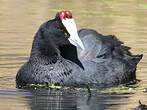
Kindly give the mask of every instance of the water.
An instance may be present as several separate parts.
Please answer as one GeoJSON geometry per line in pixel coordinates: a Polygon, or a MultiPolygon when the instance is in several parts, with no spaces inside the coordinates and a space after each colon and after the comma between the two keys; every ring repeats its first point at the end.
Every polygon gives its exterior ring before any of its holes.
{"type": "Polygon", "coordinates": [[[120,40],[124,41],[125,45],[132,47],[131,51],[135,54],[142,53],[145,55],[138,65],[137,72],[137,79],[141,80],[138,87],[147,88],[147,42],[147,21],[147,4],[146,0],[79,0],[64,0],[60,1],[54,0],[0,0],[0,110],[60,110],[102,110],[130,110],[138,105],[138,100],[141,100],[142,103],[147,104],[147,93],[141,92],[141,91],[130,94],[119,93],[115,94],[100,94],[96,91],[92,91],[92,95],[89,99],[87,91],[53,90],[30,90],[16,89],[15,84],[15,76],[18,70],[23,63],[27,61],[30,53],[33,37],[41,24],[45,21],[54,18],[56,12],[64,9],[71,10],[75,19],[78,29],[83,28],[92,28],[96,30],[105,35],[112,34],[117,36],[120,40]]]}

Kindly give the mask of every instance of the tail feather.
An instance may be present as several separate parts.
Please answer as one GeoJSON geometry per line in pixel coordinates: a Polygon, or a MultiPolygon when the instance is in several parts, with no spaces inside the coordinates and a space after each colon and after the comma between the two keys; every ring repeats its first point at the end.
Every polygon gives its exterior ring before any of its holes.
{"type": "Polygon", "coordinates": [[[107,35],[109,36],[105,36],[106,41],[110,43],[112,46],[113,44],[113,51],[112,52],[114,56],[117,56],[122,58],[122,57],[126,59],[127,58],[128,58],[132,61],[137,65],[142,58],[143,56],[143,54],[139,55],[132,55],[132,53],[130,51],[131,48],[127,46],[121,45],[124,44],[123,42],[118,39],[117,38],[116,36],[112,35],[107,35]]]}
{"type": "Polygon", "coordinates": [[[141,55],[132,55],[132,60],[131,58],[132,62],[133,62],[137,65],[142,58],[143,56],[143,54],[139,54],[141,55]]]}

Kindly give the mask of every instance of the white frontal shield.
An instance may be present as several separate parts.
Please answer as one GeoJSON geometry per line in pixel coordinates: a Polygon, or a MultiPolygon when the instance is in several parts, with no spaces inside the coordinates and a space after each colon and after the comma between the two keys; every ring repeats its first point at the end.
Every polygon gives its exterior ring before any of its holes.
{"type": "Polygon", "coordinates": [[[84,50],[84,46],[80,38],[79,37],[78,32],[77,34],[77,29],[76,25],[74,21],[74,19],[70,19],[66,18],[67,19],[63,19],[62,22],[65,27],[70,35],[71,36],[67,39],[71,42],[70,43],[77,47],[79,47],[83,50],[84,50]]]}

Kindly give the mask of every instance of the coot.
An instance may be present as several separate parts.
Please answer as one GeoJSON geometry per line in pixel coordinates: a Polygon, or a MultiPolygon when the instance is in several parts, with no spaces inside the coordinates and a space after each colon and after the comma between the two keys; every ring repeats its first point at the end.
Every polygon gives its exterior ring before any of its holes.
{"type": "Polygon", "coordinates": [[[132,80],[136,79],[136,67],[138,63],[141,59],[143,55],[132,55],[130,51],[129,52],[130,47],[122,46],[123,42],[119,41],[115,36],[111,35],[105,36],[91,29],[81,29],[78,33],[76,27],[74,20],[70,11],[62,11],[57,13],[55,18],[46,22],[41,25],[34,38],[31,52],[29,60],[20,68],[18,72],[16,77],[16,81],[17,85],[36,84],[61,85],[59,86],[79,86],[87,84],[100,86],[103,85],[116,85],[128,82],[132,80]]]}
{"type": "Polygon", "coordinates": [[[142,104],[139,99],[139,106],[134,109],[135,110],[147,110],[147,105],[142,104]]]}

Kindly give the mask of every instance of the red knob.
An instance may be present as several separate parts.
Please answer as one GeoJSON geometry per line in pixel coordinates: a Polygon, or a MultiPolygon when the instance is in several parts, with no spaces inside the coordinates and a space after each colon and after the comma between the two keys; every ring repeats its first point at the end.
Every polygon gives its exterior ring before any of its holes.
{"type": "Polygon", "coordinates": [[[65,11],[66,17],[68,18],[72,18],[72,15],[70,11],[65,11]]]}
{"type": "Polygon", "coordinates": [[[65,11],[61,11],[60,13],[59,11],[59,16],[61,20],[66,18],[66,14],[65,11]]]}

